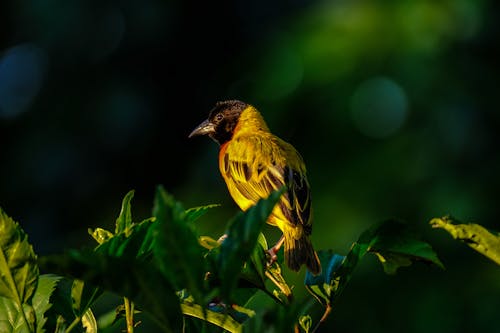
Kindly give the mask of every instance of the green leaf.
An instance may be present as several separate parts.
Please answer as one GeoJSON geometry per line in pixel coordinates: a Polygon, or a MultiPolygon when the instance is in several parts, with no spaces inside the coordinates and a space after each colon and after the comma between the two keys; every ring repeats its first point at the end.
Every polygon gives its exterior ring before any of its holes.
{"type": "Polygon", "coordinates": [[[172,284],[176,290],[186,289],[195,299],[199,304],[203,303],[203,296],[206,290],[204,279],[207,270],[203,257],[202,250],[195,233],[187,222],[184,210],[180,204],[160,186],[157,190],[155,198],[155,204],[153,214],[156,218],[155,227],[155,242],[153,247],[153,251],[159,268],[164,275],[172,284]]]}
{"type": "Polygon", "coordinates": [[[0,296],[0,332],[4,333],[26,333],[34,331],[35,313],[33,307],[27,304],[23,304],[20,308],[12,299],[0,296]],[[27,320],[29,324],[26,323],[27,320]]]}
{"type": "Polygon", "coordinates": [[[238,321],[234,319],[225,312],[221,312],[221,313],[209,310],[206,309],[197,304],[188,302],[181,303],[181,308],[182,312],[186,315],[204,320],[220,327],[224,329],[229,332],[236,333],[242,332],[242,325],[238,321]]]}
{"type": "Polygon", "coordinates": [[[128,231],[112,236],[97,247],[95,251],[99,253],[118,257],[145,258],[151,253],[154,240],[153,219],[148,219],[132,225],[128,231]]]}
{"type": "Polygon", "coordinates": [[[209,210],[213,208],[220,207],[220,204],[212,204],[208,205],[196,207],[195,207],[188,209],[185,211],[186,219],[189,223],[193,223],[194,222],[207,213],[208,211],[209,210]]]}
{"type": "Polygon", "coordinates": [[[446,216],[441,218],[433,218],[430,222],[433,228],[440,228],[446,230],[452,237],[465,243],[470,247],[500,265],[500,233],[490,231],[478,224],[463,224],[450,216],[446,216]]]}
{"type": "Polygon", "coordinates": [[[282,189],[274,192],[266,199],[260,200],[257,204],[246,211],[238,214],[230,222],[227,232],[227,238],[221,243],[218,265],[218,272],[221,283],[221,292],[223,299],[228,300],[232,292],[235,288],[244,263],[249,259],[257,243],[260,232],[264,224],[284,191],[283,187],[282,189]]]}
{"type": "MultiPolygon", "coordinates": [[[[76,316],[73,310],[73,301],[71,298],[71,292],[73,283],[72,279],[62,277],[57,283],[50,297],[50,302],[52,305],[49,309],[46,314],[47,321],[46,322],[45,329],[49,332],[59,332],[56,328],[66,327],[76,319],[76,316]]],[[[79,329],[83,329],[80,322],[79,329]]]]}
{"type": "Polygon", "coordinates": [[[309,292],[323,305],[327,307],[341,294],[350,280],[354,270],[362,258],[368,253],[374,253],[382,263],[385,273],[392,274],[401,266],[407,266],[416,261],[422,261],[443,267],[436,254],[428,243],[421,241],[406,224],[395,220],[389,220],[376,224],[361,234],[357,242],[353,244],[350,251],[345,257],[335,254],[331,251],[317,251],[323,268],[321,275],[315,276],[306,271],[305,285],[309,292]]]}
{"type": "Polygon", "coordinates": [[[415,261],[420,261],[434,264],[444,269],[444,267],[437,255],[429,244],[420,240],[412,230],[406,224],[396,220],[387,220],[371,228],[362,234],[358,242],[363,248],[366,246],[367,251],[375,253],[383,265],[385,272],[393,275],[400,266],[408,266],[415,261]]]}
{"type": "Polygon", "coordinates": [[[79,279],[106,290],[128,298],[134,302],[158,324],[162,330],[168,332],[181,330],[182,317],[178,298],[170,284],[154,265],[130,258],[120,258],[92,252],[71,251],[62,255],[44,257],[40,259],[40,266],[45,270],[79,279]]]}
{"type": "Polygon", "coordinates": [[[4,213],[0,207],[0,296],[6,297],[14,300],[16,304],[20,305],[29,302],[35,291],[39,273],[36,263],[36,256],[31,245],[28,243],[27,236],[17,223],[4,213]]]}
{"type": "Polygon", "coordinates": [[[37,287],[32,300],[32,304],[36,315],[37,333],[41,333],[45,332],[44,327],[47,320],[45,314],[51,307],[50,299],[55,289],[57,284],[61,279],[62,277],[50,274],[44,274],[39,276],[37,287]]]}
{"type": "MultiPolygon", "coordinates": [[[[31,301],[37,286],[39,271],[36,262],[36,256],[31,245],[28,243],[27,236],[17,223],[4,213],[0,207],[0,297],[5,298],[2,303],[5,311],[5,314],[9,316],[8,320],[16,333],[25,330],[34,331],[35,319],[35,313],[31,305],[31,301]],[[14,310],[12,310],[11,304],[14,304],[14,310]]],[[[2,325],[6,322],[2,321],[2,325]]]]}
{"type": "Polygon", "coordinates": [[[134,196],[135,191],[131,189],[125,196],[122,202],[121,210],[119,216],[116,221],[115,235],[123,232],[127,232],[132,226],[131,201],[134,196]]]}

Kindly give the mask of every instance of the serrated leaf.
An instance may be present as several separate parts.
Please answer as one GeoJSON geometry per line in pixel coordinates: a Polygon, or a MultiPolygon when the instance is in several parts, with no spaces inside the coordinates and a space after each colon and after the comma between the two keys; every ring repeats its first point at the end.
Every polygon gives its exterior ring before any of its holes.
{"type": "MultiPolygon", "coordinates": [[[[73,301],[71,298],[71,290],[74,280],[62,277],[55,286],[55,288],[50,297],[50,302],[52,305],[46,313],[46,317],[47,319],[45,327],[47,332],[57,332],[64,331],[64,327],[65,327],[75,320],[76,316],[73,310],[73,301]]],[[[82,329],[81,322],[78,327],[82,329]]]]}
{"type": "Polygon", "coordinates": [[[36,319],[35,314],[33,307],[27,304],[23,304],[21,308],[12,299],[0,296],[0,332],[5,333],[29,333],[34,331],[34,324],[36,319]]]}
{"type": "Polygon", "coordinates": [[[176,290],[185,289],[195,298],[196,302],[202,303],[206,289],[204,279],[206,271],[206,267],[201,248],[195,233],[187,222],[184,210],[180,204],[160,186],[157,190],[155,198],[155,203],[153,215],[156,219],[155,226],[155,241],[153,246],[153,250],[157,264],[163,274],[172,284],[176,290]]]}
{"type": "Polygon", "coordinates": [[[440,228],[445,230],[455,239],[457,239],[467,244],[468,246],[500,265],[500,234],[497,232],[490,231],[478,224],[464,224],[449,216],[446,216],[441,218],[433,218],[430,222],[433,228],[440,228]]]}
{"type": "Polygon", "coordinates": [[[4,213],[0,207],[0,296],[6,297],[12,299],[16,304],[20,306],[25,303],[29,303],[36,288],[39,272],[36,262],[36,256],[31,245],[28,243],[27,236],[17,223],[4,213]]]}
{"type": "Polygon", "coordinates": [[[221,283],[221,293],[223,298],[228,300],[237,283],[241,271],[244,263],[248,260],[257,243],[260,232],[264,224],[284,191],[283,187],[282,189],[274,192],[266,199],[260,200],[257,204],[246,211],[238,214],[230,222],[227,232],[227,237],[221,244],[218,262],[218,272],[221,283]]]}
{"type": "Polygon", "coordinates": [[[135,191],[131,189],[125,196],[122,202],[121,210],[119,216],[116,221],[115,234],[118,234],[124,232],[128,232],[132,225],[131,200],[133,199],[135,191]]]}
{"type": "Polygon", "coordinates": [[[113,256],[120,257],[142,258],[146,257],[151,253],[154,240],[153,232],[153,219],[148,219],[136,224],[133,224],[129,230],[113,236],[98,246],[95,250],[96,252],[113,256]]]}
{"type": "Polygon", "coordinates": [[[207,205],[195,207],[188,209],[185,212],[185,218],[188,223],[193,223],[208,212],[208,210],[218,207],[220,207],[220,204],[209,204],[211,205],[207,205]]]}
{"type": "Polygon", "coordinates": [[[129,258],[121,258],[104,255],[92,252],[71,251],[62,255],[44,257],[40,259],[40,266],[49,271],[79,279],[106,290],[128,298],[135,303],[146,313],[166,332],[176,332],[181,330],[182,317],[178,298],[170,284],[153,264],[129,258]]]}
{"type": "Polygon", "coordinates": [[[50,274],[44,274],[39,276],[37,287],[34,294],[32,301],[33,308],[36,315],[37,333],[41,333],[45,332],[44,326],[47,321],[45,314],[51,307],[50,299],[52,294],[55,289],[57,284],[61,279],[62,277],[50,274]]]}

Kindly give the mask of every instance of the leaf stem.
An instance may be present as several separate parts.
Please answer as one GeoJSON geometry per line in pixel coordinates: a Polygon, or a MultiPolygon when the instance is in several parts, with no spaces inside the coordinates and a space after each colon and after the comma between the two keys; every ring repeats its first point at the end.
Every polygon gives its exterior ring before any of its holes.
{"type": "Polygon", "coordinates": [[[67,333],[71,332],[81,320],[81,317],[79,316],[77,316],[68,327],[64,332],[67,333]]]}
{"type": "Polygon", "coordinates": [[[124,297],[124,303],[126,318],[127,329],[127,333],[133,333],[134,331],[134,320],[133,316],[134,312],[134,303],[130,301],[127,297],[124,297]]]}

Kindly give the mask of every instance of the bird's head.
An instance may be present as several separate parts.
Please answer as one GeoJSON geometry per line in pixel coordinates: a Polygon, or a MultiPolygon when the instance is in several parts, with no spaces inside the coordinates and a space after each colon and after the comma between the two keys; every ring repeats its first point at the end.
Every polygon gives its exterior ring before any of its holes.
{"type": "Polygon", "coordinates": [[[210,112],[207,120],[204,121],[199,125],[190,133],[189,138],[201,135],[207,135],[221,145],[228,141],[232,138],[233,134],[242,112],[250,106],[243,102],[236,100],[225,101],[217,102],[214,108],[210,112]]]}

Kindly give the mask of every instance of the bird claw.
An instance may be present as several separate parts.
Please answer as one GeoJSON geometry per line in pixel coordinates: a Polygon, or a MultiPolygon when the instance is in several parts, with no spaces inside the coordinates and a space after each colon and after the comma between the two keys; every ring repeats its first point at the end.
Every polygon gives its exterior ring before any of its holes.
{"type": "Polygon", "coordinates": [[[222,237],[221,235],[217,241],[219,244],[223,244],[221,243],[224,242],[225,238],[226,240],[228,236],[227,234],[223,234],[222,237]]]}
{"type": "Polygon", "coordinates": [[[273,247],[267,250],[268,257],[268,259],[267,263],[268,267],[272,266],[277,260],[278,259],[277,254],[277,250],[274,248],[276,247],[273,247]]]}

